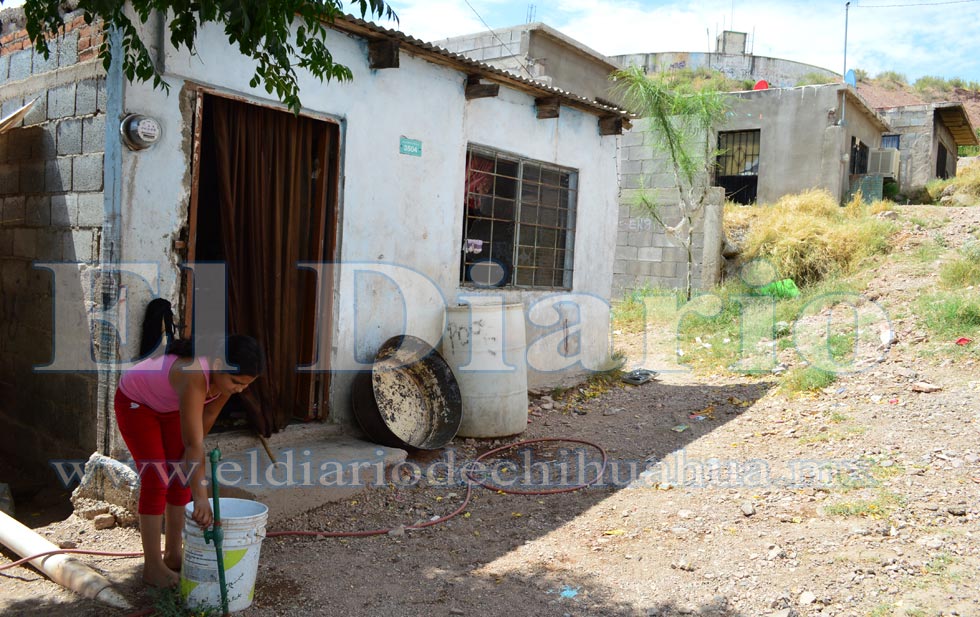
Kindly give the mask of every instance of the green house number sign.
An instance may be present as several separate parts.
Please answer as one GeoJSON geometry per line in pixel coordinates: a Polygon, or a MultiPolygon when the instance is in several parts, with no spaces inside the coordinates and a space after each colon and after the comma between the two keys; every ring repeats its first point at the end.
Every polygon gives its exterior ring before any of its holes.
{"type": "Polygon", "coordinates": [[[422,142],[419,140],[411,139],[404,137],[400,137],[400,144],[399,148],[400,154],[421,157],[422,155],[422,142]]]}

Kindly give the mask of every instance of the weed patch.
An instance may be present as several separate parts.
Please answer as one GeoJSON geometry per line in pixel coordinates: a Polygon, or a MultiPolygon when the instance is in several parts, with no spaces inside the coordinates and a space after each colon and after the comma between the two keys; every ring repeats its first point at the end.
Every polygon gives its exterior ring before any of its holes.
{"type": "Polygon", "coordinates": [[[177,589],[155,589],[150,591],[153,602],[153,613],[159,617],[219,617],[222,613],[220,607],[207,607],[190,610],[185,608],[177,589]]]}
{"type": "Polygon", "coordinates": [[[980,242],[971,240],[960,249],[961,257],[943,264],[940,270],[940,279],[944,287],[954,289],[976,285],[980,285],[980,242]]]}
{"type": "Polygon", "coordinates": [[[927,328],[934,333],[946,338],[955,338],[963,336],[976,336],[980,331],[980,299],[963,295],[942,294],[923,297],[920,301],[920,313],[927,328]]]}
{"type": "Polygon", "coordinates": [[[884,518],[891,514],[896,509],[904,504],[904,498],[899,494],[886,491],[882,491],[872,500],[856,500],[843,502],[826,506],[824,509],[826,513],[833,516],[852,517],[861,517],[877,519],[884,518]]]}
{"type": "Polygon", "coordinates": [[[940,270],[940,279],[944,287],[954,289],[976,285],[980,285],[980,262],[965,258],[961,258],[943,264],[940,270]]]}
{"type": "Polygon", "coordinates": [[[829,386],[836,380],[836,374],[813,366],[795,368],[788,372],[782,383],[783,389],[790,393],[798,393],[811,392],[819,390],[829,386]]]}

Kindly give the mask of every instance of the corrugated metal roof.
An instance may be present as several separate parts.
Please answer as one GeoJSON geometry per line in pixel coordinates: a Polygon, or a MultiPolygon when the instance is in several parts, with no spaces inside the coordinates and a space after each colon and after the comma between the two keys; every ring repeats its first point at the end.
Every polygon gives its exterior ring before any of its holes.
{"type": "Polygon", "coordinates": [[[420,56],[439,64],[449,66],[467,74],[477,74],[488,80],[541,97],[558,96],[562,105],[585,111],[601,117],[617,116],[628,119],[632,116],[625,110],[589,99],[584,97],[516,74],[473,59],[411,36],[399,31],[386,28],[351,15],[347,15],[342,18],[337,18],[332,25],[334,29],[370,39],[386,38],[398,41],[402,49],[420,56]]]}

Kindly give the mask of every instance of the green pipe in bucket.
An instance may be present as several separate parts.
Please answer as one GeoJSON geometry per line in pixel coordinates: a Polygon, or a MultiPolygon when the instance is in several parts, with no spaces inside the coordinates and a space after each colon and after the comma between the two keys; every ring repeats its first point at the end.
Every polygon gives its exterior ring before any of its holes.
{"type": "Polygon", "coordinates": [[[219,486],[217,476],[217,469],[221,456],[220,450],[216,448],[211,451],[209,456],[211,467],[213,502],[213,524],[211,530],[205,530],[203,534],[206,543],[213,542],[215,547],[220,589],[222,614],[229,616],[227,586],[226,587],[223,547],[223,539],[224,535],[221,526],[219,492],[219,486]]]}

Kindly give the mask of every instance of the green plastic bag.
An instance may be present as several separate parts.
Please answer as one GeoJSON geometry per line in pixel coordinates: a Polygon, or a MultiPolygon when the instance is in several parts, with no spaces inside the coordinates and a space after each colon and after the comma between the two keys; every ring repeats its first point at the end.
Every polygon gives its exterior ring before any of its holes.
{"type": "Polygon", "coordinates": [[[792,279],[783,279],[764,286],[757,289],[756,293],[760,295],[766,295],[777,298],[794,298],[799,296],[800,292],[792,279]]]}

